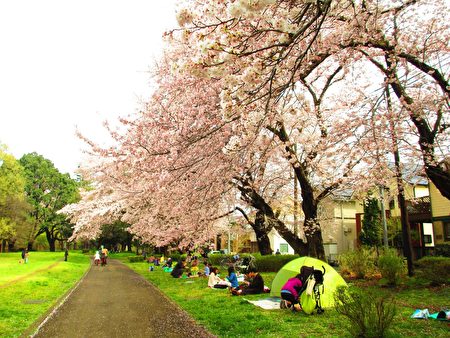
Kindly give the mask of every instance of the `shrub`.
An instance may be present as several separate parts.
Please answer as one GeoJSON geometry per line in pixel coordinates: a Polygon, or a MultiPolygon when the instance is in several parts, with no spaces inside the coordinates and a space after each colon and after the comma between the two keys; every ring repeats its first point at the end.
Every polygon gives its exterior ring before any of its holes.
{"type": "Polygon", "coordinates": [[[437,244],[436,246],[435,244],[434,253],[437,257],[438,256],[450,257],[450,244],[437,244]]]}
{"type": "Polygon", "coordinates": [[[395,317],[397,310],[392,298],[387,298],[383,295],[372,292],[367,292],[357,289],[348,288],[344,286],[339,286],[334,295],[336,312],[348,318],[349,323],[347,329],[353,337],[385,337],[387,332],[395,317]]]}
{"type": "Polygon", "coordinates": [[[167,259],[168,257],[172,258],[173,263],[174,262],[177,262],[181,260],[182,259],[186,259],[187,255],[185,254],[182,255],[182,254],[175,252],[172,253],[165,258],[167,259]]]}
{"type": "Polygon", "coordinates": [[[339,255],[338,260],[342,273],[353,274],[358,278],[363,278],[370,272],[374,271],[374,260],[375,254],[373,250],[364,247],[339,255]]]}
{"type": "Polygon", "coordinates": [[[417,269],[416,274],[420,277],[429,281],[433,285],[450,284],[450,258],[446,257],[436,257],[428,256],[422,258],[414,263],[417,269]]]}
{"type": "Polygon", "coordinates": [[[388,248],[383,250],[378,260],[378,267],[382,276],[382,277],[386,279],[388,284],[393,286],[397,285],[400,281],[401,277],[405,275],[405,266],[403,257],[398,255],[397,250],[388,248]]]}
{"type": "Polygon", "coordinates": [[[276,272],[280,270],[284,265],[294,259],[298,258],[298,255],[267,255],[263,256],[259,255],[256,255],[256,266],[258,271],[263,272],[276,272]]]}
{"type": "Polygon", "coordinates": [[[132,257],[128,257],[129,262],[133,263],[134,262],[143,262],[145,260],[143,256],[130,256],[132,257]]]}

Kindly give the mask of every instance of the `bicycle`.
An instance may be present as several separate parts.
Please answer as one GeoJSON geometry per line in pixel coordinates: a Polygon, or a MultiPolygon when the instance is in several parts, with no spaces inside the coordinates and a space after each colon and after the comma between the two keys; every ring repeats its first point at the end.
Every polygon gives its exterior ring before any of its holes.
{"type": "Polygon", "coordinates": [[[256,260],[254,256],[250,255],[246,255],[246,256],[242,258],[238,255],[234,255],[234,256],[224,258],[224,259],[220,261],[220,266],[225,267],[227,268],[231,266],[234,267],[235,271],[238,273],[243,273],[245,274],[249,268],[255,269],[256,267],[256,260]]]}

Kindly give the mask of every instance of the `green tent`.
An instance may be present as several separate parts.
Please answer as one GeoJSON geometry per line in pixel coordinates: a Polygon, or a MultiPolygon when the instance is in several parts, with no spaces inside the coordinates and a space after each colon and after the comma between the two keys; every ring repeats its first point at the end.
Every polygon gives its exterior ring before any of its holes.
{"type": "Polygon", "coordinates": [[[322,270],[322,265],[325,269],[324,280],[323,284],[324,288],[322,294],[322,287],[320,287],[321,295],[321,303],[322,307],[333,307],[334,303],[333,295],[337,287],[341,285],[347,285],[343,278],[328,264],[318,259],[305,256],[293,260],[283,266],[273,280],[271,288],[271,295],[280,297],[281,288],[288,279],[295,276],[300,272],[300,268],[305,265],[311,267],[312,265],[315,269],[322,270]]]}

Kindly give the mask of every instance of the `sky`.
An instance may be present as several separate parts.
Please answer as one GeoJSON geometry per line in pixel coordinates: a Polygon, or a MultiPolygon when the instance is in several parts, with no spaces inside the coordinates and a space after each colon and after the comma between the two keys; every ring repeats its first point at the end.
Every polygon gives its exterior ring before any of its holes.
{"type": "Polygon", "coordinates": [[[118,117],[132,114],[138,110],[140,101],[150,97],[150,68],[162,49],[162,34],[165,30],[176,27],[174,0],[0,0],[0,143],[8,146],[8,151],[18,159],[25,153],[35,152],[52,161],[61,172],[73,174],[85,156],[81,151],[87,147],[75,134],[77,129],[84,135],[100,144],[107,144],[108,137],[102,122],[108,120],[114,124],[118,117]]]}

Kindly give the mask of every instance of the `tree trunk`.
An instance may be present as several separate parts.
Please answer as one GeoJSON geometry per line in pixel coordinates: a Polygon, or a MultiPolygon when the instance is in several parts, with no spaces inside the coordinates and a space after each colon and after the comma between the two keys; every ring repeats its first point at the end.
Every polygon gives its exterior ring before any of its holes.
{"type": "Polygon", "coordinates": [[[308,255],[308,247],[306,243],[289,229],[287,227],[281,220],[273,218],[273,226],[284,240],[292,247],[295,253],[301,256],[305,256],[308,255]]]}
{"type": "Polygon", "coordinates": [[[268,235],[270,231],[267,230],[267,226],[265,224],[265,217],[262,211],[258,210],[256,214],[253,230],[255,231],[258,247],[261,255],[271,255],[273,252],[268,235]]]}
{"type": "Polygon", "coordinates": [[[305,217],[304,226],[304,232],[307,240],[308,250],[308,255],[325,261],[325,254],[320,224],[317,218],[317,202],[314,196],[313,190],[303,170],[300,167],[295,169],[296,175],[301,187],[302,203],[302,209],[305,217]]]}
{"type": "MultiPolygon", "coordinates": [[[[302,204],[302,209],[305,217],[304,230],[308,247],[308,255],[324,260],[325,256],[320,224],[317,218],[317,205],[321,198],[323,198],[334,189],[333,185],[324,189],[317,199],[314,196],[314,190],[308,176],[307,167],[300,163],[296,163],[296,165],[292,165],[296,177],[301,188],[302,204]]],[[[284,143],[288,144],[290,140],[283,124],[279,122],[277,128],[268,127],[268,129],[274,133],[284,143]]],[[[291,160],[296,158],[295,150],[291,146],[287,145],[285,147],[286,154],[288,155],[287,159],[291,160]]]]}
{"type": "Polygon", "coordinates": [[[295,253],[302,255],[305,255],[307,252],[307,247],[301,238],[300,238],[289,229],[286,226],[275,214],[271,206],[258,193],[247,181],[243,179],[239,181],[243,184],[237,186],[242,194],[242,199],[264,214],[270,226],[267,232],[268,233],[273,226],[282,238],[293,248],[295,253]]]}
{"type": "Polygon", "coordinates": [[[56,238],[53,237],[52,234],[48,228],[46,228],[45,231],[47,240],[49,244],[49,248],[50,252],[55,252],[56,247],[55,249],[56,238]]]}

